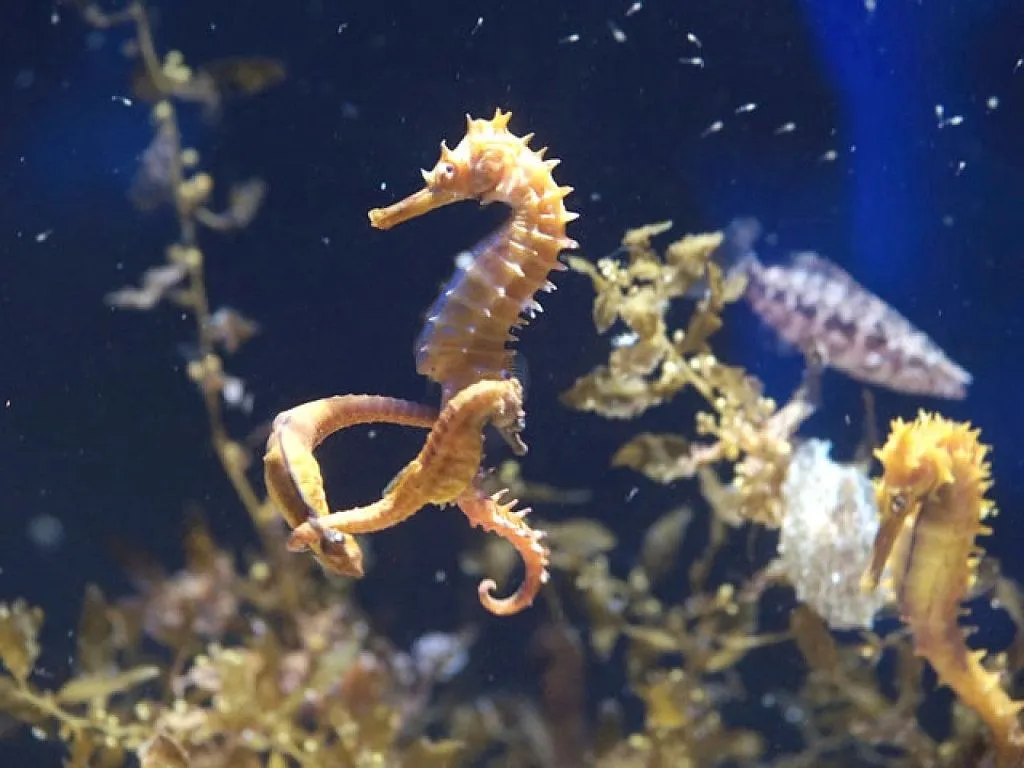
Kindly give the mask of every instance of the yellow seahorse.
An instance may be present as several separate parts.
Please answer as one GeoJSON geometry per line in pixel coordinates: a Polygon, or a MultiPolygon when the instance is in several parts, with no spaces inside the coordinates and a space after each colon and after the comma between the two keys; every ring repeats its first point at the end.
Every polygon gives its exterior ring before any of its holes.
{"type": "Polygon", "coordinates": [[[986,459],[989,448],[979,441],[979,430],[923,411],[913,423],[894,420],[887,443],[875,454],[883,466],[883,476],[874,482],[882,519],[875,541],[872,562],[864,579],[866,588],[876,586],[886,565],[890,564],[900,616],[912,631],[915,653],[930,662],[941,682],[950,686],[963,702],[975,710],[990,728],[999,768],[1024,767],[1024,736],[1017,716],[1024,703],[1012,700],[1000,686],[998,675],[985,669],[980,662],[983,652],[969,650],[958,622],[962,604],[974,580],[980,550],[974,539],[992,531],[981,522],[993,513],[992,503],[984,496],[992,485],[990,466],[986,459]]]}

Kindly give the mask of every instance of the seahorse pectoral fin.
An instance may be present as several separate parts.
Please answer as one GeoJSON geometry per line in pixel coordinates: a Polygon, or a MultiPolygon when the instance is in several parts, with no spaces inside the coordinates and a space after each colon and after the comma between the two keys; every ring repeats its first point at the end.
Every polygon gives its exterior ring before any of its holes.
{"type": "Polygon", "coordinates": [[[385,230],[444,206],[455,202],[462,198],[452,192],[444,190],[436,190],[429,186],[428,186],[385,208],[377,208],[370,210],[368,214],[371,225],[375,228],[385,230]]]}

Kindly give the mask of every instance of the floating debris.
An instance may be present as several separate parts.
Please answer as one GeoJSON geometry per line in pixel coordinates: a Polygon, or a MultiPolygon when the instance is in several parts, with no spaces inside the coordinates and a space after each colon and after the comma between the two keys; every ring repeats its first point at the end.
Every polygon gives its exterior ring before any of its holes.
{"type": "Polygon", "coordinates": [[[700,137],[703,138],[719,132],[724,129],[724,121],[718,120],[709,125],[701,134],[700,137]]]}
{"type": "Polygon", "coordinates": [[[606,23],[613,40],[618,43],[624,43],[627,41],[627,37],[624,31],[616,24],[611,20],[607,20],[606,23]]]}

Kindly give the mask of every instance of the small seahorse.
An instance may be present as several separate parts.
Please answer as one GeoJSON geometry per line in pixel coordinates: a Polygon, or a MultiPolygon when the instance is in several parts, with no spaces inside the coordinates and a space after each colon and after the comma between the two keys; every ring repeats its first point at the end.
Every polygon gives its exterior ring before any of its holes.
{"type": "Polygon", "coordinates": [[[548,279],[549,272],[566,268],[557,258],[562,250],[577,248],[577,243],[566,236],[566,224],[578,216],[566,210],[563,200],[573,188],[557,185],[551,174],[559,161],[544,159],[545,149],[533,151],[528,146],[533,134],[518,138],[507,129],[512,113],[497,110],[491,120],[467,118],[467,134],[453,150],[442,141],[440,158],[432,171],[421,171],[426,187],[387,208],[370,210],[369,217],[374,228],[387,229],[450,203],[476,198],[483,204],[502,202],[513,210],[510,220],[470,251],[470,258],[457,271],[428,312],[425,326],[416,343],[417,370],[442,386],[442,405],[467,385],[477,381],[512,378],[514,331],[542,309],[534,297],[538,290],[552,291],[555,287],[548,279]]]}
{"type": "Polygon", "coordinates": [[[490,497],[478,489],[483,447],[483,431],[488,422],[513,434],[523,427],[522,389],[517,379],[502,381],[482,381],[468,386],[451,399],[434,420],[432,409],[399,400],[365,395],[336,397],[300,406],[277,417],[265,461],[267,485],[271,496],[293,528],[288,545],[293,552],[312,548],[326,568],[348,575],[362,576],[362,555],[352,535],[376,532],[401,523],[429,504],[457,504],[473,524],[505,537],[523,557],[526,569],[525,581],[510,598],[493,598],[494,582],[486,579],[479,588],[482,605],[496,615],[513,614],[531,604],[541,585],[547,581],[547,551],[540,542],[544,533],[532,531],[523,520],[529,509],[513,512],[516,501],[501,503],[501,492],[490,497]],[[380,500],[367,506],[329,513],[321,475],[312,451],[327,435],[345,427],[369,421],[432,428],[420,453],[393,479],[380,500]]]}
{"type": "Polygon", "coordinates": [[[975,710],[991,729],[998,763],[1003,768],[1024,765],[1024,736],[1017,717],[1024,704],[1010,699],[999,683],[998,676],[981,666],[982,652],[970,652],[958,622],[962,604],[974,580],[980,550],[974,538],[991,532],[981,521],[992,514],[993,506],[985,496],[992,484],[986,446],[980,443],[978,430],[922,411],[912,424],[895,419],[887,442],[876,454],[883,466],[883,475],[875,484],[882,519],[875,541],[872,562],[865,576],[865,586],[876,587],[886,563],[890,563],[899,612],[912,632],[915,652],[931,662],[940,681],[950,686],[964,702],[975,710]]]}

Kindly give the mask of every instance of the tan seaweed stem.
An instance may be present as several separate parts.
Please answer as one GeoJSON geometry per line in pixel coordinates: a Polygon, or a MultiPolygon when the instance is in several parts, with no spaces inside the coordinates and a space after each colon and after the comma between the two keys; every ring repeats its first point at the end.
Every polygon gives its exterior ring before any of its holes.
{"type": "MultiPolygon", "coordinates": [[[[169,250],[170,259],[184,269],[187,280],[185,288],[179,296],[179,301],[195,322],[198,362],[189,367],[189,373],[201,390],[210,430],[211,444],[232,486],[263,538],[268,535],[267,522],[274,519],[245,473],[247,451],[230,436],[224,421],[220,396],[222,385],[222,362],[216,350],[212,319],[205,278],[204,255],[198,243],[198,225],[213,184],[212,178],[203,172],[188,177],[186,170],[186,151],[183,145],[174,100],[176,81],[159,59],[146,6],[137,0],[118,11],[108,13],[87,0],[78,0],[75,4],[85,21],[95,28],[106,29],[125,24],[134,25],[136,41],[146,77],[161,99],[152,110],[156,130],[166,143],[168,158],[166,170],[179,227],[178,243],[169,250]]],[[[188,80],[189,72],[176,57],[168,57],[168,67],[177,66],[174,76],[188,80]]]]}

